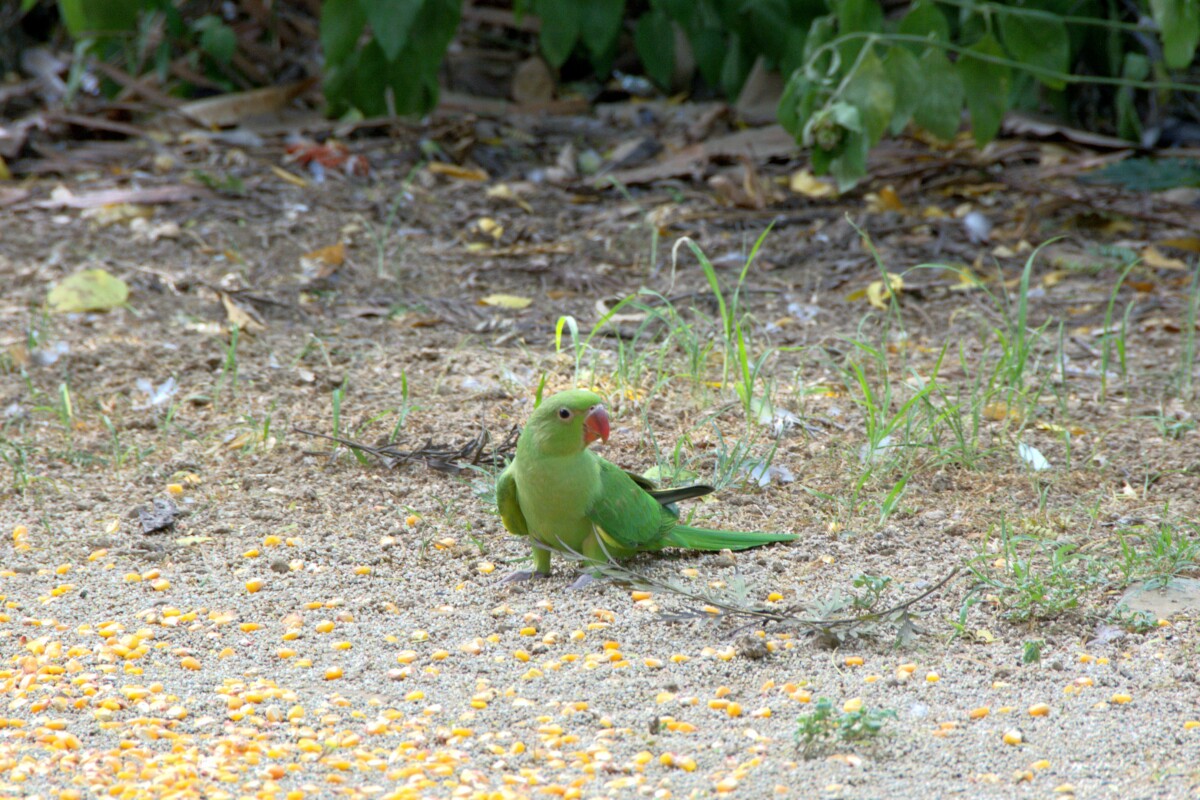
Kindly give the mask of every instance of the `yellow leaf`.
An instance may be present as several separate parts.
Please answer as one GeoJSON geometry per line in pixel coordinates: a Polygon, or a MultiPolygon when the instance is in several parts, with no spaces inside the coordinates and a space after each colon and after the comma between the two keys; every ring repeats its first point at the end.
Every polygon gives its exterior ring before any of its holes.
{"type": "Polygon", "coordinates": [[[532,302],[533,299],[514,295],[504,294],[493,294],[479,300],[479,304],[495,307],[520,310],[528,307],[532,302]]]}
{"type": "Polygon", "coordinates": [[[893,273],[887,273],[887,285],[881,280],[870,283],[866,290],[866,296],[871,305],[881,309],[887,309],[886,301],[903,288],[903,280],[900,275],[893,273]]]}
{"type": "Polygon", "coordinates": [[[1200,253],[1200,237],[1192,237],[1174,238],[1161,241],[1159,244],[1163,247],[1167,247],[1184,250],[1195,253],[1200,253]]]}
{"type": "Polygon", "coordinates": [[[129,203],[114,203],[86,209],[81,213],[81,217],[90,219],[99,227],[104,227],[114,224],[141,218],[148,218],[154,215],[154,210],[151,206],[129,203]]]}
{"type": "Polygon", "coordinates": [[[906,212],[906,207],[891,185],[885,187],[877,193],[870,193],[865,196],[867,202],[868,212],[879,213],[887,211],[900,212],[906,212]]]}
{"type": "Polygon", "coordinates": [[[525,200],[515,193],[509,185],[501,183],[489,188],[486,193],[486,196],[491,199],[496,199],[509,201],[514,203],[528,213],[532,213],[532,208],[525,200]]]}
{"type": "Polygon", "coordinates": [[[1155,269],[1185,270],[1188,268],[1186,263],[1179,259],[1169,257],[1164,254],[1153,245],[1144,249],[1141,254],[1141,258],[1144,264],[1155,269]]]}
{"type": "Polygon", "coordinates": [[[503,226],[490,217],[483,217],[476,221],[475,228],[482,234],[488,236],[497,241],[503,236],[504,230],[503,226]]]}
{"type": "Polygon", "coordinates": [[[303,255],[301,259],[306,259],[310,261],[317,262],[330,266],[339,266],[344,262],[345,256],[345,246],[343,242],[339,243],[311,251],[303,255]]]}
{"type": "Polygon", "coordinates": [[[488,173],[482,169],[465,167],[454,164],[439,162],[431,162],[427,167],[428,171],[434,174],[443,175],[457,180],[478,181],[488,181],[488,173]]]}
{"type": "Polygon", "coordinates": [[[90,311],[106,311],[124,304],[128,298],[129,292],[128,285],[122,280],[101,269],[92,269],[78,272],[62,281],[50,291],[47,300],[51,310],[60,313],[74,313],[90,311]]]}
{"type": "Polygon", "coordinates": [[[834,196],[836,194],[835,187],[831,184],[816,178],[808,169],[797,171],[792,175],[789,182],[789,188],[795,193],[814,199],[834,196]]]}
{"type": "Polygon", "coordinates": [[[1046,288],[1050,288],[1060,282],[1071,273],[1066,270],[1053,270],[1042,277],[1042,285],[1046,288]]]}
{"type": "Polygon", "coordinates": [[[289,171],[275,165],[271,165],[270,168],[275,175],[286,182],[302,188],[307,187],[308,183],[305,179],[289,171]]]}

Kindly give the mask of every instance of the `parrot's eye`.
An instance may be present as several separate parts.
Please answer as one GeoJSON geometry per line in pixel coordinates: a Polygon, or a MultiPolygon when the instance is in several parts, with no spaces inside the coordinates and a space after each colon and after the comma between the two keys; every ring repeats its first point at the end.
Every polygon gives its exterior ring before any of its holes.
{"type": "Polygon", "coordinates": [[[568,420],[572,417],[572,413],[570,409],[564,407],[559,409],[558,414],[561,420],[568,420]]]}

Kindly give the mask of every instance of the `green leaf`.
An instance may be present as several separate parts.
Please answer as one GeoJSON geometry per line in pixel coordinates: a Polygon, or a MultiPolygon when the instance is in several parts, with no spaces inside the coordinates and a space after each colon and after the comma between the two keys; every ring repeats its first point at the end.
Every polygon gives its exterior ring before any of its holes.
{"type": "Polygon", "coordinates": [[[815,111],[821,92],[820,86],[808,80],[802,70],[796,70],[786,85],[777,108],[777,118],[784,129],[799,139],[809,119],[815,111]]]}
{"type": "Polygon", "coordinates": [[[1200,3],[1195,0],[1150,0],[1151,13],[1160,30],[1164,49],[1164,61],[1170,69],[1183,69],[1191,63],[1200,39],[1200,3]]]}
{"type": "Polygon", "coordinates": [[[703,28],[689,33],[689,41],[692,47],[694,57],[701,76],[708,85],[715,87],[720,85],[722,70],[725,61],[727,44],[727,35],[719,29],[711,28],[703,28]]]}
{"type": "Polygon", "coordinates": [[[139,10],[142,4],[139,0],[58,0],[60,14],[71,36],[76,39],[130,32],[136,28],[139,10]]]}
{"type": "Polygon", "coordinates": [[[837,19],[839,32],[843,34],[851,32],[878,32],[882,30],[883,16],[882,10],[876,0],[834,0],[831,4],[837,19]]]}
{"type": "Polygon", "coordinates": [[[892,134],[898,134],[904,130],[920,103],[922,95],[925,91],[923,78],[917,58],[905,47],[896,45],[891,47],[883,62],[883,71],[891,82],[894,99],[894,106],[889,129],[892,134]]]}
{"type": "Polygon", "coordinates": [[[839,191],[844,192],[854,187],[860,179],[866,175],[867,169],[867,158],[870,147],[870,142],[865,134],[852,132],[848,136],[838,157],[833,160],[830,166],[830,172],[837,182],[839,191]]]}
{"type": "Polygon", "coordinates": [[[49,292],[47,300],[51,310],[60,313],[74,313],[92,311],[106,311],[124,305],[128,298],[129,292],[128,285],[122,280],[113,276],[103,269],[92,269],[78,272],[62,281],[49,292]]]}
{"type": "MultiPolygon", "coordinates": [[[[1060,20],[1036,19],[1016,14],[999,14],[999,25],[1005,47],[1014,59],[1025,64],[1064,74],[1070,70],[1070,44],[1066,25],[1060,20]]],[[[1034,73],[1035,77],[1048,87],[1055,90],[1062,90],[1066,85],[1064,80],[1045,77],[1034,73]]]]}
{"type": "Polygon", "coordinates": [[[534,5],[541,22],[541,28],[539,40],[542,51],[548,63],[555,68],[560,67],[571,54],[579,38],[583,13],[579,0],[537,0],[534,5]]]}
{"type": "Polygon", "coordinates": [[[584,6],[581,25],[581,34],[583,42],[593,56],[602,56],[608,53],[615,43],[620,32],[625,6],[625,0],[589,0],[584,6]]]}
{"type": "Polygon", "coordinates": [[[343,62],[328,69],[325,79],[325,93],[332,113],[338,116],[351,107],[368,116],[377,116],[393,110],[398,114],[426,113],[436,104],[438,93],[438,74],[447,47],[457,28],[461,13],[460,0],[425,0],[413,24],[413,30],[421,31],[423,35],[410,37],[395,60],[388,59],[380,43],[374,38],[359,50],[352,51],[343,62]],[[392,100],[391,110],[386,102],[390,90],[392,100]]]}
{"type": "Polygon", "coordinates": [[[961,55],[956,67],[961,78],[972,123],[972,131],[977,145],[982,146],[993,139],[998,132],[1004,115],[1008,109],[1011,71],[1007,65],[988,62],[972,57],[972,53],[1004,57],[1003,50],[995,38],[988,34],[961,55]]]}
{"type": "Polygon", "coordinates": [[[672,23],[662,11],[652,10],[638,20],[635,30],[635,47],[649,78],[661,88],[665,89],[670,87],[674,66],[674,33],[672,23]]]}
{"type": "MultiPolygon", "coordinates": [[[[899,23],[898,32],[902,34],[931,38],[940,42],[948,42],[950,37],[948,23],[945,16],[931,0],[919,0],[910,7],[908,12],[899,23]]],[[[918,45],[907,45],[915,52],[924,49],[918,45]]]]}
{"type": "Polygon", "coordinates": [[[739,36],[734,34],[729,37],[729,43],[721,70],[720,83],[725,96],[731,100],[737,97],[753,65],[755,56],[742,42],[739,36]]]}
{"type": "MultiPolygon", "coordinates": [[[[858,32],[878,32],[882,30],[883,17],[881,8],[875,0],[834,0],[831,4],[836,16],[838,32],[841,35],[858,32]]],[[[843,65],[851,65],[867,41],[864,39],[855,39],[838,46],[843,65]]]]}
{"type": "Polygon", "coordinates": [[[321,7],[320,30],[320,40],[327,68],[332,65],[341,64],[355,48],[366,22],[366,14],[358,0],[325,0],[321,7]]]}
{"type": "Polygon", "coordinates": [[[962,80],[941,50],[930,48],[918,60],[923,81],[920,100],[913,114],[914,122],[941,139],[949,140],[954,138],[960,125],[964,92],[962,80]]]}
{"type": "MultiPolygon", "coordinates": [[[[423,6],[423,0],[358,0],[372,29],[375,41],[379,44],[387,61],[395,61],[408,41],[415,21],[423,6]]],[[[422,29],[416,38],[426,34],[422,29]]]]}
{"type": "Polygon", "coordinates": [[[859,109],[863,123],[864,130],[871,145],[877,143],[889,126],[895,107],[895,97],[893,87],[881,61],[872,50],[867,52],[861,57],[857,71],[844,90],[842,98],[859,109]]]}
{"type": "MultiPolygon", "coordinates": [[[[1132,87],[1125,86],[1119,89],[1115,101],[1117,118],[1118,134],[1121,138],[1136,142],[1141,140],[1143,128],[1141,119],[1135,104],[1135,95],[1132,87]]],[[[1129,52],[1125,56],[1121,74],[1124,78],[1134,80],[1145,80],[1150,72],[1150,62],[1144,54],[1129,52]]]]}
{"type": "Polygon", "coordinates": [[[219,63],[224,65],[228,65],[236,51],[237,43],[236,36],[233,30],[214,15],[209,14],[202,17],[194,23],[194,28],[199,34],[199,42],[201,49],[219,63]]]}

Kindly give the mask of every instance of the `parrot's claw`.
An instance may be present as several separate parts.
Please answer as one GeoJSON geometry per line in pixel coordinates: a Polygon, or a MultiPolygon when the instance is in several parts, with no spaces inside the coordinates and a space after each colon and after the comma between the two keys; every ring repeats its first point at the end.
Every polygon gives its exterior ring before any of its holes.
{"type": "Polygon", "coordinates": [[[568,590],[575,591],[583,589],[596,581],[595,577],[589,573],[584,573],[571,584],[567,588],[568,590]]]}
{"type": "Polygon", "coordinates": [[[543,578],[549,577],[534,570],[518,570],[507,575],[501,581],[503,584],[518,583],[524,582],[534,578],[543,578]]]}

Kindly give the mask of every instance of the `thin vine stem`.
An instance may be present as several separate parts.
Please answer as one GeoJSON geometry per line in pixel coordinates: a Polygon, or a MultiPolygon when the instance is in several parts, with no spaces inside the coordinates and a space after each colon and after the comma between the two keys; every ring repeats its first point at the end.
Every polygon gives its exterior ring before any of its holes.
{"type": "Polygon", "coordinates": [[[932,0],[937,3],[971,11],[986,12],[1002,15],[1019,16],[1042,21],[1060,21],[1067,24],[1096,27],[1133,32],[1160,34],[1161,30],[1155,25],[1147,25],[1088,17],[1060,15],[1045,10],[1004,5],[997,3],[977,3],[972,0],[932,0]]]}
{"type": "MultiPolygon", "coordinates": [[[[1200,84],[1178,83],[1171,81],[1153,81],[1101,76],[1075,75],[1045,68],[1004,57],[974,51],[970,47],[911,34],[867,32],[857,31],[841,35],[821,45],[813,52],[804,68],[807,74],[811,74],[808,68],[827,50],[836,52],[835,48],[842,44],[858,40],[867,40],[868,45],[879,43],[911,43],[938,47],[944,50],[985,62],[1024,71],[1038,77],[1069,84],[1092,84],[1153,90],[1167,89],[1186,92],[1200,93],[1200,84]]],[[[844,78],[832,100],[836,98],[848,83],[844,78]]]]}

